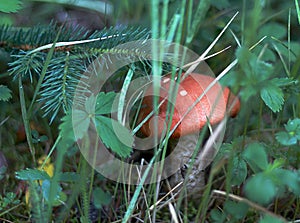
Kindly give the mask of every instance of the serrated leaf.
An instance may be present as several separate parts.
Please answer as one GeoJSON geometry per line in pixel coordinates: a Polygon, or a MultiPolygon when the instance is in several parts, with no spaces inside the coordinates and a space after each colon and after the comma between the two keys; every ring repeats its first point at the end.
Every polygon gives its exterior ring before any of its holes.
{"type": "Polygon", "coordinates": [[[0,11],[6,13],[16,12],[22,8],[22,1],[18,0],[4,0],[0,1],[0,11]]]}
{"type": "Polygon", "coordinates": [[[289,146],[291,145],[295,145],[300,138],[300,119],[296,118],[297,119],[289,120],[285,126],[286,131],[283,131],[276,133],[276,140],[283,145],[289,146]]]}
{"type": "Polygon", "coordinates": [[[95,119],[95,124],[98,134],[105,145],[110,148],[113,152],[117,153],[120,157],[127,157],[129,156],[132,149],[133,141],[133,137],[127,128],[126,128],[118,122],[110,118],[109,118],[102,116],[96,116],[95,119]]]}
{"type": "Polygon", "coordinates": [[[296,133],[300,134],[300,119],[296,118],[296,119],[289,120],[287,124],[286,123],[285,128],[288,132],[292,132],[296,134],[298,134],[296,133]]]}
{"type": "Polygon", "coordinates": [[[248,145],[243,154],[244,159],[245,159],[251,168],[254,172],[258,172],[267,168],[268,164],[267,154],[265,150],[264,146],[258,143],[253,143],[249,145],[248,145]]]}
{"type": "Polygon", "coordinates": [[[105,193],[100,187],[97,187],[93,190],[94,204],[97,209],[99,209],[104,205],[108,205],[111,201],[111,195],[109,193],[105,193]]]}
{"type": "Polygon", "coordinates": [[[0,101],[7,101],[12,97],[11,92],[11,91],[7,86],[1,85],[0,86],[0,101]]]}
{"type": "Polygon", "coordinates": [[[281,89],[277,86],[273,84],[268,84],[270,85],[264,86],[261,90],[261,97],[265,104],[274,112],[279,112],[282,108],[283,103],[284,105],[284,95],[281,89]]]}
{"type": "Polygon", "coordinates": [[[117,109],[118,108],[113,108],[113,103],[115,98],[117,94],[113,92],[110,92],[105,94],[104,92],[100,92],[97,97],[96,104],[95,113],[96,115],[109,114],[116,111],[117,109]]]}
{"type": "Polygon", "coordinates": [[[247,166],[246,162],[243,159],[236,157],[233,160],[233,164],[231,180],[231,184],[234,185],[241,185],[245,180],[247,176],[247,166]]]}
{"type": "Polygon", "coordinates": [[[27,168],[27,169],[16,172],[16,178],[22,180],[32,181],[39,180],[50,180],[50,176],[44,171],[36,169],[31,169],[27,168]]]}
{"type": "Polygon", "coordinates": [[[294,145],[297,143],[297,138],[292,136],[286,132],[282,132],[284,131],[276,133],[275,137],[277,141],[283,145],[287,146],[294,145]]]}
{"type": "Polygon", "coordinates": [[[275,185],[270,178],[269,178],[263,173],[259,173],[250,178],[246,183],[245,188],[245,193],[248,198],[253,201],[263,205],[266,205],[271,202],[274,197],[275,197],[277,193],[277,189],[275,185]]]}

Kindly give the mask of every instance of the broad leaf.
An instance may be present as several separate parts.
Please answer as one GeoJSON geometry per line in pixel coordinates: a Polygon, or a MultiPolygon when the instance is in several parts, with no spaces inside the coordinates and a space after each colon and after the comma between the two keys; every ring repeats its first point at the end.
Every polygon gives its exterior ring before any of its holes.
{"type": "Polygon", "coordinates": [[[283,145],[289,146],[291,145],[295,145],[300,138],[300,119],[296,118],[297,119],[289,120],[288,122],[285,126],[286,131],[283,131],[276,133],[276,140],[283,145]]]}
{"type": "Polygon", "coordinates": [[[260,204],[265,205],[269,204],[276,195],[277,193],[277,188],[270,178],[266,175],[263,173],[258,173],[252,177],[247,181],[244,189],[245,189],[246,196],[251,200],[260,204]]]}
{"type": "Polygon", "coordinates": [[[110,194],[109,193],[105,193],[100,187],[97,187],[93,190],[94,204],[97,209],[100,209],[103,205],[107,205],[111,202],[111,198],[112,198],[110,194]]]}
{"type": "Polygon", "coordinates": [[[16,12],[22,8],[22,2],[19,0],[4,0],[0,1],[0,11],[5,13],[16,12]]]}
{"type": "Polygon", "coordinates": [[[288,146],[295,145],[297,142],[297,138],[292,135],[289,134],[289,133],[282,131],[277,133],[276,133],[275,137],[278,142],[283,145],[288,146]]]}
{"type": "Polygon", "coordinates": [[[116,96],[116,93],[112,92],[106,93],[100,92],[97,97],[96,102],[95,113],[96,115],[109,114],[116,111],[116,108],[113,108],[113,103],[116,96]]]}
{"type": "Polygon", "coordinates": [[[246,215],[248,211],[249,207],[247,204],[240,202],[236,202],[229,200],[227,200],[224,205],[224,209],[226,212],[227,213],[234,217],[234,218],[238,220],[239,219],[243,219],[246,215]]]}
{"type": "Polygon", "coordinates": [[[284,183],[287,186],[288,190],[292,191],[296,196],[300,196],[300,172],[292,171],[293,170],[280,169],[276,169],[275,172],[278,179],[280,179],[280,182],[284,183]]]}
{"type": "Polygon", "coordinates": [[[264,86],[261,90],[261,97],[262,99],[269,108],[274,112],[279,112],[282,108],[282,106],[284,102],[284,95],[281,89],[277,86],[273,84],[268,84],[270,85],[264,86]]]}
{"type": "Polygon", "coordinates": [[[113,119],[102,116],[96,116],[95,119],[95,125],[98,133],[102,141],[107,147],[111,148],[112,151],[116,153],[121,157],[128,157],[130,154],[133,143],[133,137],[128,129],[113,119]]]}
{"type": "Polygon", "coordinates": [[[241,185],[245,180],[247,176],[247,167],[246,163],[243,159],[236,157],[233,160],[233,166],[231,180],[231,184],[234,185],[241,185]]]}
{"type": "Polygon", "coordinates": [[[246,149],[243,153],[243,156],[251,168],[254,172],[259,172],[266,169],[268,165],[267,153],[266,152],[264,146],[258,143],[253,143],[249,145],[248,145],[246,149]]]}
{"type": "Polygon", "coordinates": [[[27,169],[16,172],[16,178],[22,180],[30,181],[41,180],[50,180],[50,176],[44,171],[36,169],[31,169],[27,168],[27,169]]]}

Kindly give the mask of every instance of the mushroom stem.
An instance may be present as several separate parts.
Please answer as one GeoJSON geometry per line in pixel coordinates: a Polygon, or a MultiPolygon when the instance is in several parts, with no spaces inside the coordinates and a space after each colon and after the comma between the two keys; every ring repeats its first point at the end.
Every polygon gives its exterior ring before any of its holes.
{"type": "Polygon", "coordinates": [[[207,168],[213,160],[217,152],[224,134],[226,120],[224,120],[211,132],[209,137],[203,146],[199,145],[203,143],[198,141],[202,139],[199,137],[199,133],[195,133],[184,136],[181,137],[178,144],[174,145],[172,139],[170,142],[171,147],[177,146],[180,148],[173,151],[179,151],[174,154],[172,162],[181,164],[181,168],[173,175],[169,179],[169,183],[172,188],[181,183],[180,190],[184,187],[186,191],[188,196],[194,195],[201,195],[201,191],[204,189],[205,183],[205,173],[207,168]],[[196,151],[196,155],[194,154],[196,151]]]}

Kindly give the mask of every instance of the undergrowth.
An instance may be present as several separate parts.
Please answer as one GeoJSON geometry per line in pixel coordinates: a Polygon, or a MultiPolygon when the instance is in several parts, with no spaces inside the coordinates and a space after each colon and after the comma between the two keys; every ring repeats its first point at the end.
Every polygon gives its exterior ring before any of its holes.
{"type": "MultiPolygon", "coordinates": [[[[300,67],[300,13],[298,1],[238,1],[234,0],[210,1],[153,0],[149,3],[139,3],[136,12],[133,7],[135,0],[122,1],[115,11],[119,19],[113,27],[100,30],[89,30],[79,25],[75,26],[53,22],[26,27],[10,25],[1,25],[0,30],[0,149],[0,176],[1,180],[0,219],[5,222],[204,222],[300,222],[300,149],[299,145],[300,135],[299,81],[300,67]],[[127,185],[123,168],[115,170],[120,178],[118,182],[105,178],[95,167],[102,154],[97,149],[101,141],[115,157],[127,163],[134,154],[135,140],[140,128],[137,118],[140,107],[139,100],[125,98],[130,85],[136,79],[152,81],[154,88],[159,91],[160,77],[168,73],[182,72],[181,67],[161,62],[162,57],[176,58],[176,47],[171,55],[164,55],[170,45],[145,45],[150,38],[184,45],[204,58],[224,86],[228,86],[241,100],[241,109],[237,117],[228,121],[224,139],[213,162],[205,170],[205,186],[200,194],[185,196],[184,188],[176,195],[176,188],[166,188],[167,180],[145,185],[148,176],[158,180],[160,175],[147,176],[157,161],[167,155],[169,137],[159,141],[147,160],[137,160],[148,165],[138,178],[138,184],[127,185]],[[96,81],[90,73],[101,78],[107,69],[119,65],[113,63],[125,59],[127,64],[116,70],[106,81],[102,88],[93,91],[89,88],[96,81]],[[142,17],[146,20],[125,26],[122,22],[131,21],[142,17]],[[126,103],[134,100],[132,112],[126,114],[126,103]],[[135,48],[125,44],[133,41],[138,43],[135,48]],[[97,130],[97,135],[91,135],[91,126],[97,130]],[[129,125],[124,125],[126,115],[130,118],[129,125]],[[74,96],[78,100],[74,110],[74,96]],[[146,51],[151,50],[151,59],[146,51]]],[[[22,14],[19,10],[28,3],[17,1],[4,1],[7,5],[0,4],[2,13],[16,12],[22,14]]],[[[158,107],[158,100],[154,98],[154,104],[158,107]]],[[[167,134],[172,135],[170,125],[167,134]]],[[[169,116],[174,115],[170,107],[169,116]]]]}

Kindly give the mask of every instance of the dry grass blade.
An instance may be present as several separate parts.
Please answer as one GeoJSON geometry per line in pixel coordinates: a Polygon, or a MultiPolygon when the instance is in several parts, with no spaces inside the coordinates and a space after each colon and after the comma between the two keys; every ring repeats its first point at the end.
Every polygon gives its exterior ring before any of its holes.
{"type": "Polygon", "coordinates": [[[267,209],[255,203],[250,201],[250,200],[243,198],[233,194],[229,194],[224,191],[217,190],[213,190],[212,193],[215,194],[220,195],[231,198],[233,200],[240,202],[242,202],[247,204],[254,209],[265,213],[273,217],[280,219],[284,222],[287,222],[284,218],[271,212],[267,209]]]}

